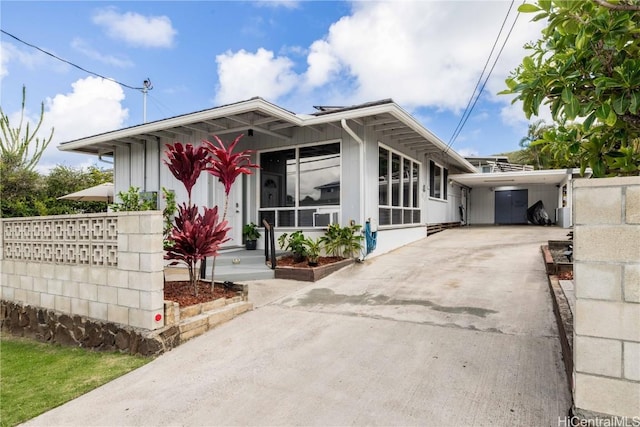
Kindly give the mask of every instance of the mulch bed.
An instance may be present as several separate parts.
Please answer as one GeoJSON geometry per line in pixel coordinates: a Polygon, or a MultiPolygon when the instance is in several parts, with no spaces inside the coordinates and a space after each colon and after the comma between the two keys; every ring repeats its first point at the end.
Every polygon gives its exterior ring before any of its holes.
{"type": "MultiPolygon", "coordinates": [[[[309,266],[306,259],[300,262],[296,262],[292,256],[285,256],[278,259],[277,262],[277,266],[283,266],[299,268],[305,268],[309,269],[314,267],[309,266]]],[[[344,260],[345,258],[340,257],[328,256],[326,257],[319,257],[317,266],[322,266],[344,260]]]]}
{"type": "Polygon", "coordinates": [[[215,300],[223,297],[232,298],[236,296],[236,291],[226,290],[222,284],[216,283],[212,292],[210,282],[198,281],[198,297],[193,296],[193,288],[188,281],[170,281],[165,283],[164,290],[164,299],[176,302],[182,307],[203,303],[215,300]]]}
{"type": "Polygon", "coordinates": [[[573,271],[565,271],[558,273],[557,277],[561,280],[573,280],[573,271]]]}

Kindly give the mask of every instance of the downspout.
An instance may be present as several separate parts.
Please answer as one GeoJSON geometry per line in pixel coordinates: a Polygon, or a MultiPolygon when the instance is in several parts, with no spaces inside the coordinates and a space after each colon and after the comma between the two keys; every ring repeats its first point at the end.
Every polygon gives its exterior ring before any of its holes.
{"type": "Polygon", "coordinates": [[[156,136],[157,148],[157,152],[158,170],[157,174],[158,174],[157,186],[158,188],[159,194],[162,194],[161,175],[161,169],[163,164],[162,159],[161,137],[156,136]]]}
{"type": "Polygon", "coordinates": [[[345,119],[341,119],[341,125],[344,130],[358,143],[360,147],[359,152],[359,162],[362,168],[362,175],[360,178],[360,192],[359,196],[360,212],[360,219],[359,224],[364,226],[365,220],[365,205],[366,199],[364,182],[366,178],[366,169],[364,159],[365,149],[365,145],[363,141],[348,125],[345,119]]]}
{"type": "Polygon", "coordinates": [[[144,174],[143,181],[143,187],[145,192],[149,191],[148,190],[147,185],[147,142],[145,139],[144,143],[143,164],[143,176],[144,174]]]}

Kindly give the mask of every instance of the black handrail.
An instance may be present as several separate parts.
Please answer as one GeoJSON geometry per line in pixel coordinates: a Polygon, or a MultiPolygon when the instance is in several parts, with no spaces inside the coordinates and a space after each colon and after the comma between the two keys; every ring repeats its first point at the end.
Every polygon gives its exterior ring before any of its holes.
{"type": "Polygon", "coordinates": [[[274,227],[270,225],[266,219],[263,219],[262,222],[265,229],[265,262],[270,261],[271,263],[271,269],[275,269],[277,262],[276,258],[275,241],[275,232],[274,227]]]}

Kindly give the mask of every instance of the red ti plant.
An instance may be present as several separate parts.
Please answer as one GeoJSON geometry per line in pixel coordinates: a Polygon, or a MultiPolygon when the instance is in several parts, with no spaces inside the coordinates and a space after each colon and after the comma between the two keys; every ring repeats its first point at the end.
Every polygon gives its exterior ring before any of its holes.
{"type": "Polygon", "coordinates": [[[182,261],[188,268],[190,284],[193,288],[195,297],[198,295],[196,264],[207,257],[216,256],[219,246],[228,240],[226,236],[229,229],[225,220],[219,222],[218,207],[210,208],[204,207],[201,215],[197,206],[191,204],[191,191],[197,180],[209,161],[209,153],[201,146],[197,148],[188,143],[185,148],[177,141],[173,146],[167,145],[167,158],[165,162],[174,176],[183,183],[187,191],[189,200],[187,204],[179,205],[178,214],[175,220],[175,226],[171,231],[167,239],[171,244],[165,255],[165,259],[174,260],[170,265],[175,265],[182,261]]]}
{"type": "Polygon", "coordinates": [[[188,268],[190,284],[196,297],[198,295],[197,274],[196,264],[207,257],[215,257],[220,246],[229,239],[226,236],[229,229],[226,221],[218,222],[218,207],[209,208],[203,207],[203,214],[198,213],[198,206],[188,206],[183,203],[178,210],[178,215],[175,220],[175,225],[168,238],[173,244],[167,251],[165,259],[175,260],[169,265],[175,265],[182,261],[188,268]]]}
{"type": "Polygon", "coordinates": [[[175,178],[182,182],[185,187],[188,194],[188,205],[191,206],[191,191],[202,171],[207,167],[209,152],[202,146],[194,147],[191,143],[184,146],[179,142],[176,142],[172,145],[167,144],[167,149],[166,153],[168,160],[163,161],[169,168],[175,178]]]}
{"type": "Polygon", "coordinates": [[[232,152],[244,134],[240,134],[227,148],[220,138],[214,135],[217,145],[209,141],[203,141],[203,146],[208,150],[211,155],[210,162],[206,169],[208,173],[218,178],[225,188],[225,202],[222,220],[226,220],[230,190],[237,177],[242,174],[252,174],[251,168],[260,168],[257,164],[252,163],[250,157],[252,150],[246,150],[236,153],[232,152]]]}

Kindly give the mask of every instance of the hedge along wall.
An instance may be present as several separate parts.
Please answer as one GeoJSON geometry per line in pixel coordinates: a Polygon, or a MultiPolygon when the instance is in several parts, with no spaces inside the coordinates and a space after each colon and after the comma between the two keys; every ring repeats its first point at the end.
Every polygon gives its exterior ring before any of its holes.
{"type": "Polygon", "coordinates": [[[574,271],[576,298],[576,315],[574,321],[574,408],[577,415],[586,418],[599,417],[603,415],[625,417],[640,417],[640,177],[585,179],[576,180],[573,185],[574,243],[574,271]]]}
{"type": "Polygon", "coordinates": [[[160,211],[145,211],[1,219],[0,251],[0,298],[6,302],[38,307],[73,316],[80,316],[150,331],[164,327],[162,216],[160,211]]]}

